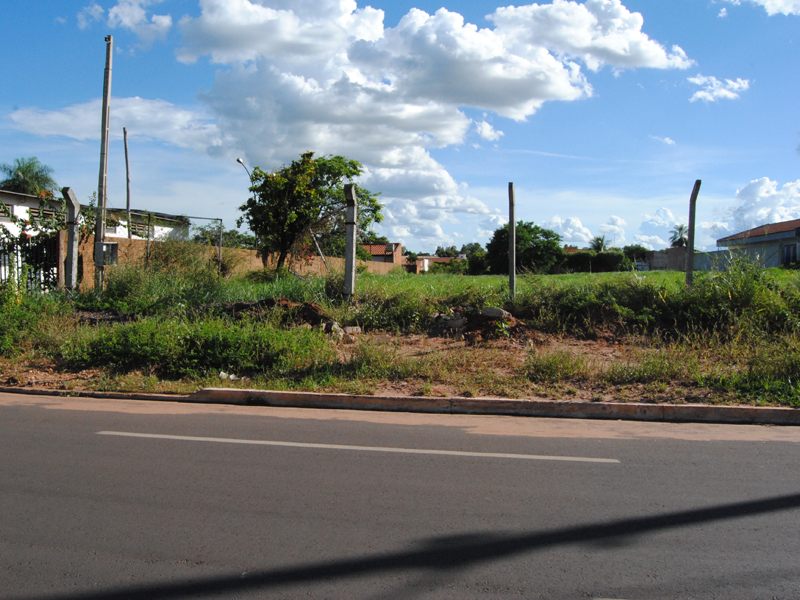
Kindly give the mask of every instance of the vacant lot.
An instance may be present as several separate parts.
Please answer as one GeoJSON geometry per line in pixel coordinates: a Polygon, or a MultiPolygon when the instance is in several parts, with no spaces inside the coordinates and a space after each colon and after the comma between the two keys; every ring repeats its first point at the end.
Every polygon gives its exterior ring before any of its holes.
{"type": "Polygon", "coordinates": [[[149,267],[112,271],[104,294],[29,294],[8,283],[0,292],[0,385],[124,391],[189,392],[203,387],[218,386],[409,395],[448,395],[662,402],[748,403],[800,406],[800,335],[800,279],[796,271],[768,270],[741,263],[726,272],[698,274],[693,289],[685,288],[682,273],[519,276],[516,299],[509,299],[506,278],[489,276],[411,275],[360,276],[356,301],[348,304],[341,297],[341,278],[335,275],[307,280],[256,273],[240,279],[219,279],[213,266],[194,261],[192,252],[172,246],[155,253],[149,267]],[[504,308],[506,315],[488,312],[485,308],[504,308]]]}

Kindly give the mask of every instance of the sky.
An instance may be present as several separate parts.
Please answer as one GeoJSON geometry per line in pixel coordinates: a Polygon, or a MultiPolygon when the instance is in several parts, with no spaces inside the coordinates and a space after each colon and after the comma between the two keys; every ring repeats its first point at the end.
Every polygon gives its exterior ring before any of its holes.
{"type": "Polygon", "coordinates": [[[221,219],[234,228],[250,183],[237,158],[268,171],[289,163],[303,152],[344,155],[365,165],[360,185],[380,194],[385,219],[374,230],[416,252],[432,252],[437,247],[487,241],[508,219],[508,183],[514,182],[517,218],[558,231],[564,243],[584,247],[597,235],[614,245],[640,244],[657,249],[667,247],[671,228],[688,220],[689,197],[696,178],[703,180],[697,207],[697,246],[714,250],[716,239],[756,226],[800,217],[800,0],[561,0],[516,6],[485,0],[40,0],[11,3],[4,10],[4,35],[0,37],[0,164],[31,155],[53,168],[58,185],[71,187],[84,203],[98,187],[105,35],[114,39],[108,185],[110,207],[125,207],[126,191],[123,127],[128,130],[132,208],[221,219]]]}

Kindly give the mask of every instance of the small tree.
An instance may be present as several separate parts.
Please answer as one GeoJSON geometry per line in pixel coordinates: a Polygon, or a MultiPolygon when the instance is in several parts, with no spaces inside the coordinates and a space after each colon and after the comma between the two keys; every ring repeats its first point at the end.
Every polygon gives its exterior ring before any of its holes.
{"type": "Polygon", "coordinates": [[[688,235],[688,228],[686,225],[678,223],[670,231],[670,243],[671,247],[686,247],[688,243],[687,237],[688,235]]]}
{"type": "Polygon", "coordinates": [[[623,248],[623,252],[626,257],[632,262],[640,262],[644,260],[647,252],[649,251],[647,248],[639,244],[632,245],[627,245],[623,248]]]}
{"type": "Polygon", "coordinates": [[[480,243],[476,242],[472,242],[467,244],[462,245],[460,252],[461,254],[465,254],[468,259],[475,254],[481,252],[485,253],[485,251],[480,243]]]}
{"type": "Polygon", "coordinates": [[[435,257],[446,258],[457,258],[459,254],[458,249],[454,246],[445,247],[437,246],[435,253],[435,257]]]}
{"type": "Polygon", "coordinates": [[[604,236],[595,236],[591,241],[589,247],[592,251],[597,252],[602,252],[608,249],[606,240],[604,236]]]}
{"type": "Polygon", "coordinates": [[[235,229],[224,230],[221,224],[211,224],[195,227],[192,232],[192,241],[195,243],[208,246],[216,246],[219,244],[220,230],[222,227],[222,246],[230,248],[255,249],[255,236],[242,233],[235,229]]]}
{"type": "Polygon", "coordinates": [[[41,163],[37,157],[15,158],[12,164],[0,163],[0,169],[7,177],[0,182],[0,190],[9,191],[36,196],[52,198],[58,186],[52,176],[53,169],[41,163]]]}
{"type": "MultiPolygon", "coordinates": [[[[288,166],[280,167],[269,174],[258,167],[253,169],[250,189],[252,196],[239,208],[244,214],[237,220],[237,227],[246,222],[258,240],[260,252],[265,265],[270,253],[278,252],[277,269],[283,268],[288,254],[295,244],[305,242],[312,232],[323,234],[322,238],[331,238],[344,233],[344,216],[346,203],[343,188],[344,183],[360,175],[364,169],[359,162],[340,156],[313,158],[314,152],[307,152],[288,166]]],[[[356,190],[359,212],[359,227],[363,229],[370,223],[381,220],[381,206],[377,201],[377,195],[356,185],[356,190]]]]}
{"type": "MultiPolygon", "coordinates": [[[[518,221],[516,229],[516,245],[517,267],[538,272],[547,272],[556,264],[563,254],[561,247],[561,236],[554,231],[542,228],[531,222],[518,221]]],[[[507,224],[495,231],[491,240],[487,245],[487,263],[492,273],[499,274],[508,273],[509,263],[508,247],[509,243],[509,228],[507,224]]]]}

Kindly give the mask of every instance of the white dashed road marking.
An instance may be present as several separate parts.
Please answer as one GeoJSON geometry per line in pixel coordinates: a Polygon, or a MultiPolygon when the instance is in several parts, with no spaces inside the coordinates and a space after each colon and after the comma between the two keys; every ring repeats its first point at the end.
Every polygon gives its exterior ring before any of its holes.
{"type": "Polygon", "coordinates": [[[353,451],[432,455],[457,456],[485,458],[497,458],[531,460],[600,463],[621,463],[617,459],[582,457],[517,454],[503,453],[474,452],[424,449],[379,447],[307,443],[261,440],[256,440],[170,435],[127,432],[99,431],[100,435],[171,440],[271,446],[335,450],[348,450],[353,451]]]}

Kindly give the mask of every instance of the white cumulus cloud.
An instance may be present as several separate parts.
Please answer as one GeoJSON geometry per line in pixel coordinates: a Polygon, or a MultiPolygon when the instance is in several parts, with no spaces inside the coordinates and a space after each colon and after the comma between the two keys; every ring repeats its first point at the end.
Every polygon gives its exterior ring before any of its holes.
{"type": "Polygon", "coordinates": [[[102,19],[104,14],[104,9],[95,2],[92,2],[81,10],[77,15],[77,23],[79,28],[83,30],[89,27],[91,23],[102,19]]]}
{"type": "Polygon", "coordinates": [[[587,245],[594,237],[589,229],[584,226],[579,218],[573,217],[561,218],[558,214],[551,219],[541,225],[545,228],[554,231],[562,236],[564,242],[568,244],[579,245],[587,245]]]}
{"type": "Polygon", "coordinates": [[[800,218],[800,180],[788,183],[779,188],[777,182],[765,177],[752,181],[736,193],[736,205],[732,212],[731,224],[735,232],[742,231],[765,224],[786,221],[800,218]]]}
{"type": "Polygon", "coordinates": [[[505,134],[501,131],[495,130],[492,125],[485,121],[480,122],[476,122],[475,125],[476,131],[480,137],[488,141],[497,141],[505,134]]]}
{"type": "Polygon", "coordinates": [[[143,46],[148,46],[158,39],[163,39],[172,25],[172,17],[168,15],[160,15],[152,14],[148,17],[146,7],[160,2],[163,0],[119,0],[117,4],[108,11],[108,26],[113,27],[120,27],[132,31],[140,40],[143,46]]]}
{"type": "MultiPolygon", "coordinates": [[[[789,15],[800,15],[800,0],[744,0],[754,4],[762,6],[770,16],[778,14],[789,15]]],[[[728,2],[735,5],[740,5],[742,0],[725,0],[728,2]]]]}
{"type": "Polygon", "coordinates": [[[694,93],[690,99],[691,102],[699,100],[706,102],[713,102],[722,99],[734,99],[739,98],[739,93],[749,89],[749,80],[738,78],[735,80],[727,79],[723,81],[713,76],[703,76],[699,73],[697,76],[688,78],[689,82],[702,88],[694,93]]]}
{"type": "Polygon", "coordinates": [[[687,68],[693,63],[679,46],[675,46],[669,51],[642,32],[643,18],[640,13],[632,13],[618,0],[587,0],[584,4],[563,0],[555,0],[550,4],[533,4],[525,6],[511,6],[499,8],[487,18],[496,24],[498,34],[521,55],[540,47],[579,59],[593,72],[605,65],[620,68],[652,67],[659,68],[687,68]]]}
{"type": "MultiPolygon", "coordinates": [[[[467,218],[480,218],[478,233],[495,231],[499,217],[448,173],[430,154],[433,149],[464,144],[473,131],[482,139],[497,143],[503,134],[490,123],[489,115],[522,121],[534,114],[545,102],[576,101],[593,95],[587,74],[608,66],[616,71],[636,68],[685,69],[693,63],[678,46],[666,47],[643,32],[643,15],[628,10],[620,0],[565,1],[500,8],[487,17],[491,26],[480,29],[458,13],[441,8],[433,14],[411,8],[394,27],[385,26],[383,10],[359,6],[355,0],[198,0],[199,13],[180,18],[181,45],[175,58],[188,64],[204,57],[220,66],[213,85],[199,96],[208,113],[184,109],[159,100],[115,99],[112,105],[112,129],[126,125],[130,132],[175,145],[246,158],[249,164],[270,168],[287,163],[309,148],[320,154],[342,154],[364,163],[363,185],[383,193],[387,216],[381,228],[420,241],[446,235],[443,225],[453,230],[467,218]],[[470,108],[487,112],[478,123],[465,114],[470,108]]],[[[99,111],[93,102],[54,111],[25,108],[11,114],[16,127],[44,135],[59,134],[82,139],[95,138],[99,111]]],[[[108,25],[132,31],[146,45],[166,35],[173,23],[170,14],[152,14],[159,0],[116,0],[107,13],[108,25]]],[[[103,18],[104,10],[94,2],[82,11],[85,24],[103,18]]]]}
{"type": "Polygon", "coordinates": [[[620,217],[612,215],[606,223],[602,224],[599,228],[600,232],[608,238],[610,235],[612,239],[606,240],[615,246],[622,246],[626,244],[625,231],[626,221],[620,217]]]}
{"type": "MultiPolygon", "coordinates": [[[[180,147],[203,151],[211,151],[225,146],[223,138],[214,122],[202,113],[181,108],[162,100],[150,100],[135,97],[131,98],[111,98],[110,131],[112,139],[121,137],[123,126],[127,128],[130,136],[157,141],[180,147]]],[[[100,139],[100,116],[102,112],[102,99],[96,99],[89,102],[72,106],[61,110],[48,111],[35,108],[23,108],[12,112],[9,117],[14,127],[26,132],[43,136],[57,135],[83,141],[100,139]]]]}

